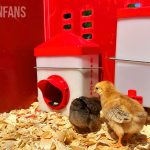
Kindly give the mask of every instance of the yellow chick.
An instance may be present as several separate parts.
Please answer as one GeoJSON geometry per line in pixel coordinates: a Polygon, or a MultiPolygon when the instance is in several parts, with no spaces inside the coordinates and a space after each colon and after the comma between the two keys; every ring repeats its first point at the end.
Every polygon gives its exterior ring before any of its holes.
{"type": "Polygon", "coordinates": [[[109,125],[114,131],[118,137],[119,138],[117,143],[113,146],[117,147],[121,147],[122,145],[122,139],[125,133],[127,142],[129,138],[134,134],[139,132],[143,127],[145,123],[147,118],[147,114],[141,104],[140,104],[135,100],[117,91],[112,83],[108,81],[102,81],[98,83],[97,83],[94,88],[94,91],[100,95],[101,99],[102,111],[105,118],[108,122],[109,125]]]}

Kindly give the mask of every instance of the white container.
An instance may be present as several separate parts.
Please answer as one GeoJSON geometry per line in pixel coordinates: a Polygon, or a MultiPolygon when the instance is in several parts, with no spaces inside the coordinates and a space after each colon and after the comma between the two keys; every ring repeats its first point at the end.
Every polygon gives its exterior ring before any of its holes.
{"type": "MultiPolygon", "coordinates": [[[[92,87],[97,81],[98,83],[99,75],[99,71],[98,67],[99,67],[98,55],[82,55],[80,56],[61,56],[53,57],[55,56],[45,57],[36,57],[37,67],[37,73],[38,83],[40,80],[47,79],[49,76],[54,75],[58,75],[62,77],[65,80],[69,87],[70,92],[70,96],[69,101],[66,107],[63,109],[57,110],[60,112],[65,115],[69,116],[69,110],[71,102],[76,98],[82,96],[93,96],[92,90],[93,91],[92,87]],[[92,68],[94,69],[89,69],[92,68]]],[[[39,88],[38,90],[38,98],[40,105],[41,109],[45,111],[57,111],[52,109],[45,103],[45,102],[43,98],[43,94],[39,88]]]]}
{"type": "Polygon", "coordinates": [[[146,107],[150,107],[150,15],[149,18],[145,12],[148,11],[140,8],[133,10],[132,16],[133,14],[134,16],[134,12],[136,17],[129,17],[118,19],[117,28],[117,33],[116,54],[116,58],[119,59],[116,63],[115,68],[115,84],[118,89],[122,92],[126,94],[129,89],[135,89],[137,92],[137,94],[142,96],[143,98],[143,105],[146,107]],[[136,16],[136,11],[138,11],[138,15],[140,15],[140,17],[136,16]],[[127,60],[132,60],[130,61],[126,61],[127,60]]]}

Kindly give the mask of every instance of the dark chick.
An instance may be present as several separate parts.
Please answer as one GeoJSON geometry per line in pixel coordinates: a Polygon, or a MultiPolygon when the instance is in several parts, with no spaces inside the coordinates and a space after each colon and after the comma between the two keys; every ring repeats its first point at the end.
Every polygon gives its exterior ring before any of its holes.
{"type": "Polygon", "coordinates": [[[100,127],[100,113],[101,107],[100,103],[99,98],[94,97],[88,98],[83,96],[78,98],[77,98],[71,103],[70,110],[69,118],[70,122],[74,125],[79,132],[92,132],[97,131],[100,127]]]}

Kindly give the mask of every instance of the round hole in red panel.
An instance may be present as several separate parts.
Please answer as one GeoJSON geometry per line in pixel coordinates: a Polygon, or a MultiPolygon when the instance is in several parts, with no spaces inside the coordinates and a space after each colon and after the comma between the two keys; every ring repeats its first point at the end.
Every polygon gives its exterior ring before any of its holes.
{"type": "Polygon", "coordinates": [[[47,79],[39,81],[38,83],[38,87],[39,87],[43,95],[43,98],[47,105],[52,109],[58,110],[66,107],[67,104],[69,100],[70,94],[69,88],[68,85],[64,79],[60,76],[56,75],[51,75],[53,76],[49,76],[47,79]]]}

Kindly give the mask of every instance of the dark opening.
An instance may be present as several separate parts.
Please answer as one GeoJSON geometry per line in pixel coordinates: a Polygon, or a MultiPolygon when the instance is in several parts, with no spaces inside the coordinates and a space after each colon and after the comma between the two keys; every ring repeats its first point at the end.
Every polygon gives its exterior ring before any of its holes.
{"type": "Polygon", "coordinates": [[[92,27],[92,22],[85,22],[81,25],[83,26],[81,27],[88,28],[92,27]]]}
{"type": "Polygon", "coordinates": [[[48,103],[52,106],[57,106],[61,103],[63,96],[62,97],[62,92],[57,88],[53,85],[49,83],[47,83],[44,91],[43,96],[48,99],[49,99],[49,102],[48,103]]]}
{"type": "Polygon", "coordinates": [[[65,26],[64,24],[64,29],[67,30],[71,29],[71,24],[66,24],[65,26]]]}
{"type": "Polygon", "coordinates": [[[136,6],[133,4],[128,4],[128,8],[132,8],[136,6]]]}
{"type": "Polygon", "coordinates": [[[92,34],[88,33],[90,34],[84,34],[81,36],[85,39],[92,39],[92,34]]]}
{"type": "Polygon", "coordinates": [[[142,6],[141,3],[130,3],[132,4],[128,4],[127,7],[130,8],[137,8],[142,6]]]}
{"type": "Polygon", "coordinates": [[[64,14],[64,19],[70,19],[71,17],[71,13],[68,13],[64,14]]]}
{"type": "Polygon", "coordinates": [[[82,12],[82,16],[88,16],[92,15],[92,10],[86,10],[82,12]]]}

